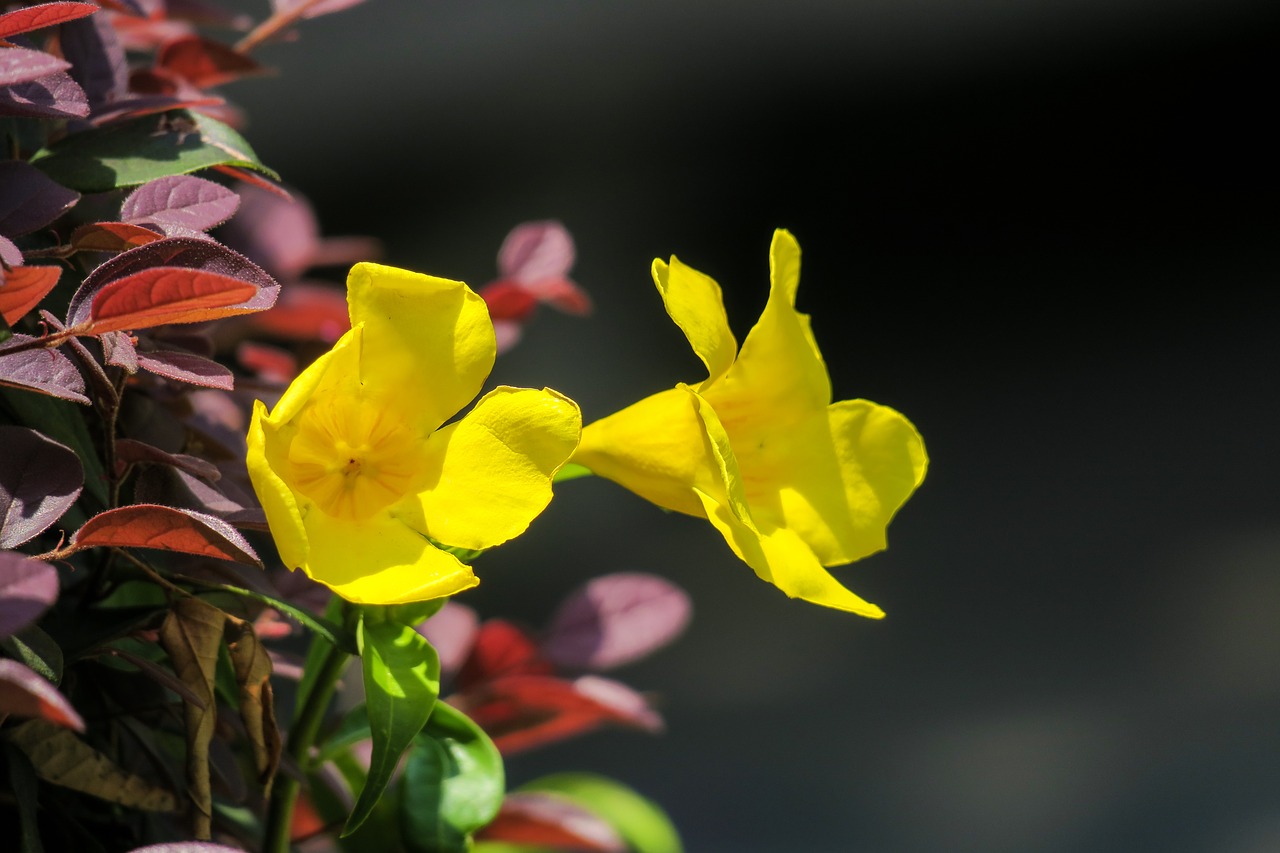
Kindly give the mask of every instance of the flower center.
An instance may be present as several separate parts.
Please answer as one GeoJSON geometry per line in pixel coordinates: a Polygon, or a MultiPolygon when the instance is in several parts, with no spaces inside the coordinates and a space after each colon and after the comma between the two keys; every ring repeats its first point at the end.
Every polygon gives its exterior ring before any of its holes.
{"type": "Polygon", "coordinates": [[[394,405],[350,391],[336,391],[314,397],[294,421],[297,431],[289,446],[290,480],[296,490],[312,500],[318,508],[330,516],[357,520],[365,518],[415,491],[416,482],[426,468],[423,452],[425,441],[403,418],[394,405]]]}

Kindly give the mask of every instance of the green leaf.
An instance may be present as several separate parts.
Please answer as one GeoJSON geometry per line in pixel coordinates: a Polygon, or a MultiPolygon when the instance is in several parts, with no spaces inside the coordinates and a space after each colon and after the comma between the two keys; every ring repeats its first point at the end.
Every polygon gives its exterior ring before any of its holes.
{"type": "Polygon", "coordinates": [[[43,853],[37,819],[38,779],[34,768],[25,754],[16,748],[6,744],[0,744],[8,769],[9,788],[18,810],[20,829],[20,838],[18,846],[18,853],[43,853]]]}
{"type": "Polygon", "coordinates": [[[279,175],[261,163],[248,143],[232,128],[208,116],[176,109],[159,116],[151,115],[114,125],[105,129],[73,134],[37,154],[31,161],[59,184],[84,192],[99,192],[142,184],[161,177],[190,173],[215,166],[226,165],[256,170],[279,181],[279,175]]]}
{"type": "Polygon", "coordinates": [[[561,795],[589,810],[609,823],[627,843],[634,853],[682,853],[682,845],[674,825],[659,806],[630,788],[606,777],[588,773],[561,773],[538,778],[521,787],[521,791],[539,791],[561,795]]]}
{"type": "Polygon", "coordinates": [[[226,584],[216,584],[217,588],[259,601],[293,617],[314,633],[339,649],[353,655],[358,653],[356,642],[351,633],[340,626],[324,618],[316,616],[308,611],[272,596],[258,592],[226,584]]]}
{"type": "Polygon", "coordinates": [[[368,777],[342,833],[344,837],[355,831],[371,813],[387,785],[401,757],[430,717],[438,696],[440,672],[438,657],[433,647],[412,627],[387,621],[370,622],[362,618],[359,629],[359,640],[363,669],[366,705],[372,739],[372,752],[368,777]]]}
{"type": "Polygon", "coordinates": [[[448,600],[448,596],[439,598],[404,604],[386,606],[386,618],[390,621],[405,625],[416,626],[441,610],[448,600]]]}
{"type": "Polygon", "coordinates": [[[63,671],[63,653],[56,641],[38,626],[32,625],[15,634],[0,640],[0,646],[14,658],[56,685],[60,684],[63,671]]]}
{"type": "Polygon", "coordinates": [[[504,768],[501,756],[488,736],[467,716],[446,703],[437,703],[428,723],[416,739],[405,764],[400,813],[403,841],[410,853],[464,853],[469,849],[471,833],[492,821],[501,805],[505,788],[504,768]]]}

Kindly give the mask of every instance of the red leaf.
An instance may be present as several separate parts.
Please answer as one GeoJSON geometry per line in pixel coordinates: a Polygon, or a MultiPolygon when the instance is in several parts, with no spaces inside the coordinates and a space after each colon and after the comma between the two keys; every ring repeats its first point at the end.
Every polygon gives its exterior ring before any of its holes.
{"type": "Polygon", "coordinates": [[[27,7],[0,15],[0,38],[7,38],[14,35],[47,27],[93,14],[100,8],[95,4],[76,2],[52,2],[27,7]]]}
{"type": "Polygon", "coordinates": [[[492,319],[523,321],[532,313],[539,300],[518,283],[510,280],[499,280],[483,286],[478,293],[486,302],[492,319]]]}
{"type": "Polygon", "coordinates": [[[198,87],[216,86],[248,75],[264,73],[266,68],[249,57],[222,43],[192,35],[168,43],[160,51],[157,62],[159,66],[180,75],[198,87]]]}
{"type": "Polygon", "coordinates": [[[164,235],[156,231],[137,225],[119,222],[99,222],[82,225],[73,231],[70,237],[70,244],[76,251],[98,251],[119,252],[161,239],[164,235]]]}
{"type": "Polygon", "coordinates": [[[5,271],[0,269],[0,314],[10,327],[41,301],[53,288],[57,283],[63,270],[59,267],[40,265],[18,267],[5,271]]]}
{"type": "Polygon", "coordinates": [[[248,340],[237,344],[236,355],[237,361],[246,369],[257,375],[261,380],[285,383],[290,382],[298,373],[297,360],[293,354],[286,350],[248,340]]]}
{"type": "Polygon", "coordinates": [[[75,551],[93,547],[137,547],[179,552],[243,563],[261,568],[262,564],[247,541],[229,524],[214,517],[193,511],[158,505],[138,504],[106,511],[89,519],[73,537],[72,544],[75,551]]]}
{"type": "Polygon", "coordinates": [[[83,720],[62,694],[50,683],[28,667],[14,660],[0,659],[0,715],[12,714],[25,717],[40,717],[50,722],[82,732],[86,729],[83,720]]]}
{"type": "Polygon", "coordinates": [[[171,323],[199,322],[247,312],[247,308],[239,305],[257,294],[258,288],[251,284],[225,275],[186,268],[161,266],[151,268],[110,282],[102,287],[92,302],[87,334],[100,334],[110,331],[133,330],[171,323]]]}
{"type": "Polygon", "coordinates": [[[274,307],[258,314],[250,321],[256,329],[274,336],[291,340],[318,340],[332,345],[350,328],[349,311],[345,294],[335,287],[294,282],[283,289],[274,307]]]}
{"type": "Polygon", "coordinates": [[[508,842],[514,844],[553,848],[558,851],[584,851],[588,853],[626,853],[628,846],[608,822],[565,797],[538,791],[516,792],[506,794],[496,818],[476,834],[477,839],[508,842]]]}
{"type": "Polygon", "coordinates": [[[536,644],[531,637],[513,624],[502,619],[489,619],[480,627],[470,654],[459,673],[458,682],[461,689],[502,676],[515,675],[548,675],[554,671],[551,664],[542,658],[536,644]]]}

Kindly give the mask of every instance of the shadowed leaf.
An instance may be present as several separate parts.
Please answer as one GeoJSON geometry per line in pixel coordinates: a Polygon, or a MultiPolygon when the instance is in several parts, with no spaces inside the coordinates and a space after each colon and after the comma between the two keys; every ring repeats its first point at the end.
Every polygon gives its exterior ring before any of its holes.
{"type": "Polygon", "coordinates": [[[268,790],[280,763],[282,743],[275,716],[273,693],[270,681],[272,665],[251,624],[240,620],[228,619],[227,629],[230,655],[239,688],[240,715],[253,749],[254,760],[259,782],[268,790]]]}
{"type": "Polygon", "coordinates": [[[210,481],[217,481],[221,475],[219,469],[211,463],[201,458],[181,453],[173,454],[137,440],[121,438],[116,441],[116,461],[123,464],[149,463],[160,464],[177,468],[210,481]]]}
{"type": "Polygon", "coordinates": [[[216,724],[216,716],[214,678],[224,631],[225,614],[197,598],[187,597],[175,602],[160,629],[160,642],[169,656],[175,673],[182,683],[203,701],[203,708],[191,702],[184,702],[187,743],[187,788],[194,810],[193,821],[195,837],[206,840],[211,836],[212,800],[209,772],[209,746],[216,724]]]}
{"type": "Polygon", "coordinates": [[[96,4],[78,2],[51,2],[26,7],[0,15],[0,38],[7,38],[14,35],[43,28],[90,15],[99,10],[96,4]]]}
{"type": "Polygon", "coordinates": [[[40,79],[0,88],[0,115],[42,118],[83,118],[89,114],[89,103],[82,88],[65,72],[56,72],[40,79]]]}
{"type": "Polygon", "coordinates": [[[229,524],[214,517],[193,511],[164,506],[139,504],[105,511],[88,520],[73,537],[73,549],[77,551],[90,547],[137,547],[180,552],[233,561],[261,567],[261,563],[247,541],[229,524]]]}
{"type": "Polygon", "coordinates": [[[198,231],[205,231],[229,219],[239,206],[239,194],[221,185],[198,177],[179,175],[161,178],[138,187],[126,197],[121,206],[120,217],[123,221],[135,224],[153,224],[164,229],[175,226],[198,231]]]}
{"type": "Polygon", "coordinates": [[[69,241],[71,246],[78,251],[96,251],[119,252],[147,244],[161,239],[164,235],[156,231],[141,226],[119,222],[99,222],[81,225],[73,231],[69,241]]]}
{"type": "Polygon", "coordinates": [[[60,278],[62,271],[61,267],[46,265],[16,267],[6,271],[0,271],[0,314],[6,323],[12,325],[24,316],[42,300],[56,285],[60,278]]]}
{"type": "Polygon", "coordinates": [[[137,185],[168,175],[185,174],[219,165],[231,165],[262,172],[278,180],[278,175],[260,162],[250,146],[234,129],[204,114],[175,110],[159,116],[148,116],[121,122],[93,133],[73,134],[50,147],[49,154],[32,162],[60,184],[85,192],[97,192],[137,185]]]}
{"type": "Polygon", "coordinates": [[[83,488],[84,478],[81,464],[74,451],[33,430],[20,426],[0,425],[0,446],[5,450],[0,456],[0,548],[12,548],[30,540],[54,523],[75,501],[83,488]]]}
{"type": "Polygon", "coordinates": [[[48,178],[44,173],[23,161],[0,161],[0,224],[0,234],[15,237],[37,230],[51,223],[73,206],[80,199],[80,194],[64,187],[48,178]]]}
{"type": "Polygon", "coordinates": [[[10,636],[26,628],[51,606],[58,596],[59,583],[56,569],[52,565],[15,552],[3,551],[0,555],[0,637],[10,636]]]}
{"type": "Polygon", "coordinates": [[[670,642],[684,630],[691,616],[691,602],[684,591],[660,577],[644,573],[616,573],[593,579],[565,600],[554,615],[541,645],[542,651],[555,665],[568,668],[606,670],[638,660],[670,642]]]}
{"type": "Polygon", "coordinates": [[[217,362],[192,353],[169,350],[155,350],[147,352],[138,351],[138,364],[144,369],[168,379],[208,388],[213,388],[230,391],[234,386],[234,377],[230,370],[217,362]]]}
{"type": "Polygon", "coordinates": [[[179,805],[173,793],[121,768],[68,729],[40,719],[35,718],[6,731],[9,741],[27,755],[40,778],[53,784],[69,788],[112,802],[144,811],[157,812],[175,812],[179,805]]]}
{"type": "MultiPolygon", "coordinates": [[[[69,358],[57,349],[34,349],[8,354],[0,353],[0,385],[38,392],[49,396],[87,405],[91,402],[84,394],[85,388],[83,377],[69,358]]],[[[31,336],[14,334],[7,343],[14,345],[34,340],[31,336]]]]}
{"type": "Polygon", "coordinates": [[[63,24],[60,29],[59,40],[63,54],[72,65],[68,72],[84,90],[92,111],[109,104],[126,95],[128,91],[128,67],[125,53],[112,21],[105,14],[78,20],[63,24]]]}
{"type": "Polygon", "coordinates": [[[48,681],[26,666],[14,660],[0,659],[0,715],[11,714],[16,716],[41,718],[57,725],[84,732],[84,721],[62,694],[48,681]]]}

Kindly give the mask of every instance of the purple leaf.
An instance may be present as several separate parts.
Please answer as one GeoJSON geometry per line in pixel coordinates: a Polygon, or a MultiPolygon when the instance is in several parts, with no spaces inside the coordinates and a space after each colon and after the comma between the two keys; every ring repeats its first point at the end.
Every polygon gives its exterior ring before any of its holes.
{"type": "Polygon", "coordinates": [[[84,478],[82,466],[75,453],[63,445],[29,428],[0,424],[0,446],[5,450],[0,456],[0,547],[12,548],[30,540],[50,526],[75,502],[83,486],[84,478]]]}
{"type": "Polygon", "coordinates": [[[0,86],[10,86],[35,81],[53,74],[70,68],[70,63],[53,55],[41,51],[19,47],[0,49],[0,86]]]}
{"type": "Polygon", "coordinates": [[[64,55],[71,63],[70,74],[83,89],[90,105],[94,109],[111,103],[128,93],[128,70],[125,53],[117,35],[112,21],[107,15],[95,15],[62,24],[59,41],[64,55]]]}
{"type": "Polygon", "coordinates": [[[12,116],[46,118],[86,117],[89,113],[89,105],[84,90],[65,72],[56,72],[40,79],[0,88],[0,116],[12,116]]]}
{"type": "Polygon", "coordinates": [[[126,251],[106,261],[87,276],[71,300],[68,309],[67,326],[77,325],[88,320],[95,297],[103,287],[113,281],[153,267],[178,267],[208,272],[246,282],[259,288],[257,294],[239,306],[247,310],[263,310],[274,304],[280,285],[262,269],[243,256],[214,241],[184,237],[164,238],[126,251]]]}
{"type": "Polygon", "coordinates": [[[608,822],[594,813],[561,795],[539,791],[510,791],[504,797],[498,815],[490,825],[481,831],[480,838],[518,844],[522,843],[537,844],[540,849],[549,842],[558,843],[558,849],[589,851],[593,853],[626,853],[631,849],[608,822]]]}
{"type": "Polygon", "coordinates": [[[10,240],[2,235],[0,235],[0,260],[6,266],[11,268],[23,265],[24,259],[20,249],[10,240]]]}
{"type": "Polygon", "coordinates": [[[8,714],[25,717],[37,717],[83,732],[85,728],[83,720],[62,694],[48,681],[25,665],[14,660],[0,660],[0,716],[8,714]]]}
{"type": "Polygon", "coordinates": [[[558,665],[566,668],[607,670],[629,663],[645,656],[674,639],[687,626],[691,613],[691,603],[686,593],[666,580],[648,573],[616,573],[593,579],[564,601],[554,616],[541,646],[544,655],[558,665]]]}
{"type": "Polygon", "coordinates": [[[116,461],[126,464],[140,463],[154,463],[173,467],[210,481],[217,481],[221,475],[217,467],[206,460],[197,457],[179,453],[169,453],[149,444],[131,439],[119,438],[116,442],[116,461]]]}
{"type": "Polygon", "coordinates": [[[262,265],[275,276],[287,280],[296,278],[313,264],[320,245],[319,225],[311,206],[300,194],[293,192],[288,200],[271,191],[245,182],[237,190],[242,200],[238,214],[219,230],[221,239],[262,265]]]}
{"type": "Polygon", "coordinates": [[[450,676],[460,670],[472,648],[479,628],[479,619],[475,611],[469,607],[450,601],[445,604],[442,609],[415,628],[438,652],[442,674],[450,676]]]}
{"type": "Polygon", "coordinates": [[[171,380],[184,382],[204,387],[226,390],[232,390],[234,386],[234,379],[230,370],[216,362],[195,354],[168,350],[157,350],[137,353],[138,363],[142,368],[171,380]]]}
{"type": "Polygon", "coordinates": [[[26,234],[46,226],[76,204],[81,194],[64,187],[50,179],[40,170],[23,161],[11,160],[0,162],[0,234],[15,236],[26,234]]]}
{"type": "Polygon", "coordinates": [[[235,192],[219,184],[198,177],[175,175],[151,181],[135,189],[122,203],[120,215],[122,221],[135,224],[155,224],[168,234],[171,228],[205,231],[218,225],[230,218],[239,206],[240,198],[235,192]]]}
{"type": "Polygon", "coordinates": [[[52,565],[15,552],[1,551],[0,556],[0,637],[7,637],[29,626],[52,605],[58,596],[59,586],[57,571],[52,565]]]}
{"type": "MultiPolygon", "coordinates": [[[[52,396],[87,405],[91,402],[84,394],[85,387],[83,378],[72,361],[58,350],[42,348],[6,354],[0,351],[0,385],[32,390],[52,396]]],[[[27,335],[15,334],[6,342],[6,346],[16,346],[36,339],[27,335]]]]}
{"type": "Polygon", "coordinates": [[[103,350],[104,362],[109,365],[123,368],[129,375],[136,374],[139,368],[139,356],[130,336],[124,332],[109,332],[99,336],[103,350]]]}
{"type": "Polygon", "coordinates": [[[526,285],[543,279],[564,277],[575,261],[575,247],[569,232],[558,221],[542,221],[522,224],[511,231],[503,242],[498,255],[498,265],[500,276],[526,285]]]}
{"type": "Polygon", "coordinates": [[[127,853],[245,853],[242,849],[227,846],[211,842],[185,841],[150,845],[143,847],[135,848],[127,853]]]}

